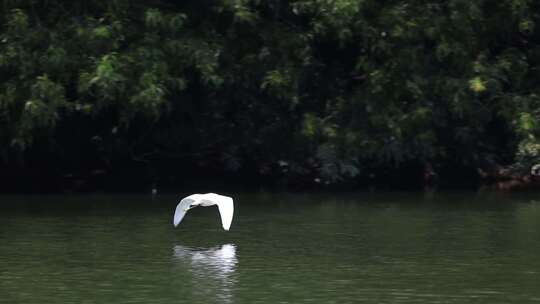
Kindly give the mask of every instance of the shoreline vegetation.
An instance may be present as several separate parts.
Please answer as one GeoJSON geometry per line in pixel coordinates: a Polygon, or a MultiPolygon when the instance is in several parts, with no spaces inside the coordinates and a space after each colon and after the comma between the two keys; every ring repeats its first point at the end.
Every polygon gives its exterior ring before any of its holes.
{"type": "Polygon", "coordinates": [[[63,1],[13,0],[0,3],[0,192],[46,192],[149,191],[153,188],[187,189],[200,186],[296,189],[363,189],[486,188],[502,190],[537,189],[540,183],[531,173],[531,167],[540,161],[540,3],[527,0],[476,1],[454,0],[363,1],[271,0],[137,1],[133,0],[63,1]]]}
{"type": "Polygon", "coordinates": [[[306,180],[301,178],[294,180],[281,177],[274,178],[248,174],[224,174],[217,171],[208,171],[204,174],[189,171],[156,179],[151,179],[146,168],[131,168],[122,169],[116,172],[107,172],[99,169],[81,173],[57,175],[50,174],[53,170],[19,171],[0,175],[0,193],[86,193],[103,192],[107,193],[126,192],[140,193],[189,191],[202,192],[239,190],[248,191],[256,190],[297,191],[419,191],[471,190],[476,191],[527,191],[540,189],[540,179],[533,175],[515,175],[511,170],[502,168],[491,172],[478,171],[478,175],[461,178],[457,176],[451,180],[442,180],[433,172],[417,171],[417,176],[410,175],[404,176],[398,171],[391,175],[381,176],[372,175],[366,178],[361,177],[337,183],[322,183],[318,180],[306,180]]]}

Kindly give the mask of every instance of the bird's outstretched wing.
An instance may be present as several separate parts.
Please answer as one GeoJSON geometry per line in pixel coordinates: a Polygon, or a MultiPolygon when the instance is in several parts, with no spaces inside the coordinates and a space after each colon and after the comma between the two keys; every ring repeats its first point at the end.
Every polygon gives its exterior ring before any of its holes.
{"type": "Polygon", "coordinates": [[[176,208],[173,221],[173,225],[176,227],[182,220],[189,209],[190,205],[194,200],[188,197],[187,197],[183,199],[182,199],[176,208]]]}
{"type": "Polygon", "coordinates": [[[222,222],[223,229],[224,229],[228,231],[231,225],[233,217],[234,212],[234,208],[233,199],[230,197],[219,195],[218,195],[214,199],[218,207],[220,214],[222,222]]]}

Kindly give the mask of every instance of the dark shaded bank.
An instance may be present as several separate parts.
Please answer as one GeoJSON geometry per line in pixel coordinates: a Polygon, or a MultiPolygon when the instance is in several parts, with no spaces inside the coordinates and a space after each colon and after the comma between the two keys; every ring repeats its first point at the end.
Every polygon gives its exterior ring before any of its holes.
{"type": "Polygon", "coordinates": [[[160,192],[194,192],[240,190],[249,191],[258,189],[300,191],[337,190],[341,191],[406,190],[477,190],[483,188],[497,190],[525,190],[538,188],[538,181],[530,176],[485,176],[485,172],[456,167],[442,168],[437,172],[418,166],[411,165],[407,167],[372,171],[368,174],[361,174],[354,178],[331,184],[326,183],[315,177],[300,176],[281,171],[272,175],[257,172],[248,168],[235,172],[228,172],[219,168],[201,167],[179,162],[156,162],[156,166],[151,166],[146,163],[123,161],[110,168],[92,168],[76,171],[64,171],[53,162],[28,163],[23,166],[0,166],[0,193],[61,193],[118,192],[151,193],[153,188],[160,192]]]}

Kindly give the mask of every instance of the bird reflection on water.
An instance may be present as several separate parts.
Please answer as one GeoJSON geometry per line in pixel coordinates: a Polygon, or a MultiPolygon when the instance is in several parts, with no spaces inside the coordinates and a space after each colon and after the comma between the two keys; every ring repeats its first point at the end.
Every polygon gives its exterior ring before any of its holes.
{"type": "Polygon", "coordinates": [[[233,244],[225,244],[220,246],[209,248],[196,248],[179,245],[173,246],[174,254],[174,258],[182,267],[186,267],[193,277],[194,286],[193,291],[194,295],[205,298],[211,298],[215,297],[216,302],[223,303],[232,303],[232,292],[235,282],[234,274],[238,263],[236,256],[236,246],[233,244]]]}

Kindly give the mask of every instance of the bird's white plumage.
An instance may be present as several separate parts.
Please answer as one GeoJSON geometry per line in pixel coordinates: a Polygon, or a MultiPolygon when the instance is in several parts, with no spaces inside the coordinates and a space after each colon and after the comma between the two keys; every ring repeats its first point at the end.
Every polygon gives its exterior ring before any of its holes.
{"type": "Polygon", "coordinates": [[[181,222],[185,215],[188,210],[194,207],[199,206],[208,206],[217,205],[219,210],[222,222],[223,229],[228,230],[231,226],[234,210],[233,198],[213,193],[208,193],[206,194],[194,194],[183,198],[177,206],[175,212],[174,216],[173,223],[175,227],[181,222]]]}
{"type": "Polygon", "coordinates": [[[182,199],[178,205],[177,205],[174,216],[173,223],[175,227],[181,222],[186,213],[190,208],[191,203],[195,201],[194,200],[189,198],[190,197],[185,197],[187,198],[182,199]]]}

